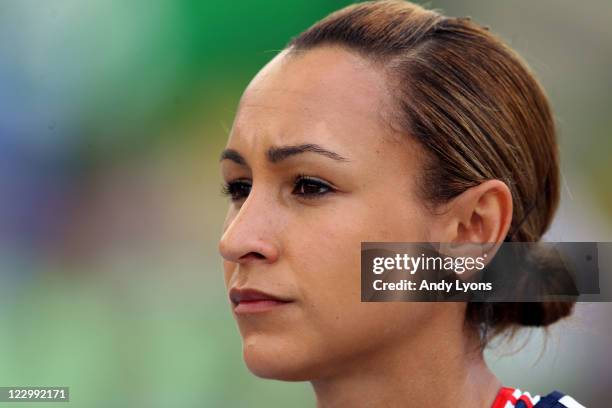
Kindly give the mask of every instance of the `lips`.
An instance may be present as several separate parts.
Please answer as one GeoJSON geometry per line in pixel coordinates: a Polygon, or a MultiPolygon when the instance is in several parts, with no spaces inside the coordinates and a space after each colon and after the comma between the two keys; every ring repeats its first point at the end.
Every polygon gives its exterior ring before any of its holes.
{"type": "Polygon", "coordinates": [[[292,302],[291,300],[270,294],[259,290],[248,288],[239,289],[237,288],[232,288],[229,293],[230,300],[234,306],[234,310],[237,314],[252,313],[267,311],[292,302]]]}

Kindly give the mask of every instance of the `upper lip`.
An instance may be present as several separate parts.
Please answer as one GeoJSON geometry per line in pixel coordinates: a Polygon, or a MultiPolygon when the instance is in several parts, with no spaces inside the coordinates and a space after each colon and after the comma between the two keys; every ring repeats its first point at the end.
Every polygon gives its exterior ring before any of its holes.
{"type": "Polygon", "coordinates": [[[243,301],[271,300],[279,301],[284,302],[288,302],[291,300],[272,295],[267,293],[260,290],[249,288],[243,288],[239,289],[234,287],[229,292],[229,296],[232,303],[236,305],[243,301]]]}

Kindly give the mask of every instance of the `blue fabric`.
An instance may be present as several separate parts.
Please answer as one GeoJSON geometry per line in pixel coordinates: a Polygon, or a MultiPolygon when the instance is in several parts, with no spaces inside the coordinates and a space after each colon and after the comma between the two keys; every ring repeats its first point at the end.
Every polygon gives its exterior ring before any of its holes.
{"type": "MultiPolygon", "coordinates": [[[[568,408],[558,401],[566,395],[558,391],[554,391],[549,394],[541,398],[539,402],[533,408],[568,408]]],[[[520,406],[518,405],[515,407],[517,408],[520,406]]]]}

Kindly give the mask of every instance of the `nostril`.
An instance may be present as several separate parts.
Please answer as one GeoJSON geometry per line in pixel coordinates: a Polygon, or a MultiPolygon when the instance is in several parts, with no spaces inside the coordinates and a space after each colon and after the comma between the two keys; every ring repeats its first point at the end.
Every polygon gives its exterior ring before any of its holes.
{"type": "Polygon", "coordinates": [[[262,254],[258,252],[253,252],[250,252],[240,258],[241,261],[256,260],[254,259],[261,260],[266,259],[266,257],[262,254]]]}

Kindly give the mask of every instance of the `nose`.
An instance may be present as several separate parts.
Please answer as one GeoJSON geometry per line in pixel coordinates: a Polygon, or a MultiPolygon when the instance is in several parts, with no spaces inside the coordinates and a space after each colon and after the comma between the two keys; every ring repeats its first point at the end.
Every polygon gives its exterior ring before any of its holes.
{"type": "Polygon", "coordinates": [[[277,219],[274,215],[275,211],[271,203],[257,197],[253,189],[239,210],[229,210],[238,212],[232,218],[228,219],[224,232],[220,240],[218,248],[221,255],[227,261],[238,263],[248,263],[255,262],[272,263],[277,261],[280,252],[278,242],[277,219]]]}

